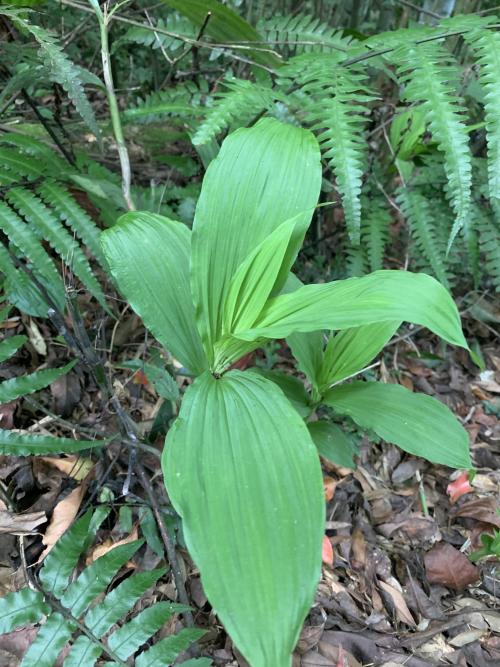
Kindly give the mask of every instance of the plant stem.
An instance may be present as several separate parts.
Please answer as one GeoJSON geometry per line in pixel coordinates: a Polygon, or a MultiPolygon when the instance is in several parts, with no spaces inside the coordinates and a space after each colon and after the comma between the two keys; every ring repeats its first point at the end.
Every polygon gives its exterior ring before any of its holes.
{"type": "Polygon", "coordinates": [[[96,0],[90,0],[98,19],[100,29],[101,51],[104,81],[106,88],[109,107],[113,131],[118,151],[122,176],[122,191],[128,209],[132,211],[136,209],[131,196],[130,188],[131,186],[131,172],[129,156],[123,133],[119,109],[114,87],[109,46],[109,39],[108,28],[111,17],[107,10],[107,4],[104,5],[104,12],[101,8],[96,0]]]}

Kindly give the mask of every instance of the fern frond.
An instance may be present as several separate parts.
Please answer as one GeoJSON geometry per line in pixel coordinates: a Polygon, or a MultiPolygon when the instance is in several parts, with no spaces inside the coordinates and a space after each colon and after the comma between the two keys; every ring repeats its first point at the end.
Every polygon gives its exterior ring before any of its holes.
{"type": "Polygon", "coordinates": [[[26,375],[19,376],[0,382],[0,404],[4,404],[24,396],[38,391],[48,386],[56,380],[69,372],[75,365],[76,361],[73,361],[60,368],[43,370],[26,375]]]}
{"type": "Polygon", "coordinates": [[[269,19],[261,19],[257,26],[257,30],[270,45],[280,50],[285,47],[290,55],[298,55],[305,52],[337,51],[345,53],[352,41],[352,37],[343,37],[343,31],[333,28],[319,19],[305,14],[297,14],[295,15],[276,16],[269,19]]]}
{"type": "Polygon", "coordinates": [[[7,297],[10,303],[29,315],[35,316],[46,317],[49,306],[42,295],[40,291],[28,277],[26,273],[18,269],[15,265],[10,254],[4,245],[0,242],[0,274],[5,275],[4,288],[7,297]]]}
{"type": "Polygon", "coordinates": [[[23,255],[32,266],[37,278],[43,278],[48,291],[56,304],[63,305],[65,300],[65,290],[59,273],[53,261],[42,247],[39,237],[34,233],[32,228],[28,225],[6,204],[0,202],[0,228],[23,255]]]}
{"type": "Polygon", "coordinates": [[[410,190],[406,188],[399,188],[396,200],[407,221],[411,236],[436,277],[444,286],[449,287],[450,283],[449,276],[445,266],[446,248],[441,246],[439,237],[435,230],[439,223],[433,215],[430,208],[428,200],[415,190],[410,190]]]}
{"type": "Polygon", "coordinates": [[[8,185],[21,179],[25,179],[31,181],[42,177],[47,174],[47,167],[42,160],[26,156],[18,151],[8,148],[0,148],[0,185],[8,185]]]}
{"type": "Polygon", "coordinates": [[[483,30],[464,34],[465,39],[471,46],[477,57],[477,61],[480,66],[479,81],[484,90],[487,150],[488,156],[488,174],[489,194],[490,198],[500,199],[500,33],[489,30],[483,30]]]}
{"type": "Polygon", "coordinates": [[[94,440],[90,441],[76,440],[53,436],[46,436],[36,435],[32,433],[23,433],[11,430],[0,429],[0,454],[4,455],[17,456],[45,455],[52,454],[72,453],[84,450],[90,450],[108,443],[108,440],[94,440]]]}
{"type": "MultiPolygon", "coordinates": [[[[185,45],[185,42],[171,35],[167,35],[161,32],[156,32],[150,29],[146,29],[138,26],[135,26],[128,29],[113,45],[113,54],[125,43],[132,43],[157,49],[161,48],[167,51],[175,52],[185,45]]],[[[195,39],[197,34],[197,30],[193,24],[187,18],[174,14],[170,14],[167,21],[161,18],[155,23],[154,27],[167,30],[178,35],[195,39]]]]}
{"type": "Polygon", "coordinates": [[[26,336],[22,335],[15,335],[0,342],[0,363],[11,357],[27,340],[26,336]]]}
{"type": "Polygon", "coordinates": [[[23,188],[14,188],[7,194],[7,200],[17,211],[50,245],[60,256],[87,289],[105,308],[106,300],[99,283],[95,277],[88,261],[78,244],[54,215],[50,209],[33,193],[23,188]]]}
{"type": "Polygon", "coordinates": [[[249,119],[257,113],[272,106],[276,98],[280,97],[279,93],[263,85],[240,79],[224,80],[224,85],[228,90],[217,94],[212,106],[208,110],[204,120],[197,130],[192,140],[194,145],[202,145],[208,143],[221,132],[227,129],[236,118],[240,124],[244,124],[245,119],[249,119]]]}
{"type": "Polygon", "coordinates": [[[364,250],[362,246],[348,246],[345,251],[346,263],[345,261],[346,277],[359,277],[365,275],[367,272],[367,259],[364,250]]]}
{"type": "Polygon", "coordinates": [[[75,233],[88,248],[103,267],[107,266],[100,244],[99,239],[100,232],[94,222],[86,212],[82,209],[68,192],[62,187],[53,181],[47,180],[36,190],[41,197],[75,233]]]}
{"type": "Polygon", "coordinates": [[[364,214],[361,220],[361,238],[367,259],[369,270],[373,272],[383,268],[383,259],[386,245],[389,239],[389,228],[392,219],[387,207],[382,199],[376,198],[371,198],[367,201],[363,201],[363,208],[364,214]]]}
{"type": "MultiPolygon", "coordinates": [[[[7,14],[18,28],[31,34],[38,44],[40,57],[49,74],[51,80],[61,85],[68,95],[78,113],[95,136],[100,140],[100,132],[93,109],[85,94],[81,78],[81,69],[69,59],[57,41],[57,37],[40,26],[29,22],[23,14],[14,10],[7,14]]],[[[9,9],[2,9],[2,13],[7,13],[9,9]]]]}
{"type": "Polygon", "coordinates": [[[476,220],[476,227],[478,235],[480,249],[484,259],[483,269],[485,274],[491,281],[494,286],[496,291],[500,293],[500,225],[496,219],[490,216],[478,206],[474,208],[476,220]]]}
{"type": "Polygon", "coordinates": [[[167,116],[195,116],[201,113],[200,106],[206,99],[208,92],[208,86],[206,81],[200,80],[197,85],[191,81],[180,84],[175,87],[162,91],[158,91],[141,100],[137,104],[124,110],[121,115],[124,122],[147,123],[155,122],[167,116]]]}
{"type": "Polygon", "coordinates": [[[347,229],[352,245],[357,246],[360,242],[360,224],[361,212],[360,197],[362,181],[365,146],[363,131],[369,109],[366,104],[373,100],[373,96],[365,84],[366,74],[363,69],[354,67],[346,68],[339,65],[338,58],[324,55],[309,60],[308,65],[302,73],[302,92],[306,96],[303,100],[306,118],[317,132],[324,156],[328,161],[335,175],[338,188],[341,194],[347,229]]]}
{"type": "Polygon", "coordinates": [[[400,80],[405,86],[403,95],[407,101],[420,103],[427,116],[433,136],[444,155],[444,162],[448,183],[448,195],[456,217],[448,244],[448,250],[457,233],[467,221],[471,200],[471,157],[468,145],[468,136],[466,127],[462,119],[464,107],[457,93],[459,74],[450,54],[442,45],[435,42],[430,42],[423,44],[406,45],[398,49],[392,54],[391,59],[396,63],[400,80]]]}
{"type": "Polygon", "coordinates": [[[20,152],[36,158],[32,163],[44,169],[44,173],[55,176],[62,173],[67,173],[69,169],[68,163],[60,157],[46,144],[28,135],[12,133],[8,133],[0,136],[0,144],[16,147],[20,152]]]}
{"type": "MultiPolygon", "coordinates": [[[[96,531],[103,517],[98,511],[94,515],[89,511],[62,536],[45,558],[39,574],[40,591],[32,591],[27,588],[0,599],[0,632],[10,632],[15,628],[34,623],[41,623],[38,633],[25,655],[23,662],[26,666],[54,667],[62,648],[70,643],[70,650],[64,661],[64,667],[93,667],[101,656],[116,661],[108,664],[123,664],[128,657],[140,649],[177,612],[186,611],[187,607],[173,603],[161,602],[154,604],[114,630],[105,638],[106,634],[132,610],[138,600],[164,573],[165,569],[133,574],[115,588],[102,597],[111,582],[145,540],[140,540],[117,546],[97,559],[87,567],[72,581],[73,575],[82,557],[95,539],[96,531]]],[[[188,628],[159,641],[150,648],[146,647],[135,659],[136,667],[173,664],[181,653],[204,634],[204,629],[188,628]]],[[[182,663],[187,666],[208,667],[212,662],[203,658],[182,663]]]]}

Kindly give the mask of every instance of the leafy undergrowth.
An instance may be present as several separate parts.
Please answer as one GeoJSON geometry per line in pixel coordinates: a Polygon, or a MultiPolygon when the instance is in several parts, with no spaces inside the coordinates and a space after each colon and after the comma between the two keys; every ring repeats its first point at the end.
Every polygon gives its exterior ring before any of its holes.
{"type": "MultiPolygon", "coordinates": [[[[339,468],[323,461],[327,510],[322,581],[295,655],[294,667],[402,664],[417,667],[445,664],[494,667],[500,661],[500,619],[496,596],[500,582],[500,567],[494,558],[471,562],[469,555],[489,542],[480,537],[499,528],[500,438],[500,350],[493,326],[497,315],[483,301],[464,313],[468,334],[480,342],[486,370],[478,371],[464,351],[440,349],[426,333],[408,330],[406,337],[389,345],[379,363],[367,373],[432,395],[447,403],[463,421],[470,434],[477,473],[471,480],[461,472],[423,462],[365,434],[359,441],[358,469],[339,468]]],[[[198,573],[189,558],[164,491],[156,451],[160,451],[164,432],[175,413],[177,389],[164,386],[153,370],[161,354],[150,346],[139,319],[127,310],[108,337],[115,374],[114,389],[149,439],[152,450],[140,452],[169,535],[177,541],[180,575],[185,581],[197,631],[190,630],[182,611],[152,507],[135,474],[129,450],[116,440],[98,451],[64,457],[0,458],[0,583],[2,596],[24,589],[40,602],[39,614],[27,619],[30,623],[0,637],[0,665],[19,665],[38,632],[37,622],[55,618],[69,630],[60,640],[58,665],[71,656],[70,636],[78,647],[88,644],[88,638],[44,598],[45,573],[68,536],[61,537],[78,516],[88,521],[92,512],[96,541],[84,540],[76,551],[75,572],[70,584],[71,567],[55,598],[60,606],[89,574],[95,562],[116,552],[108,577],[77,611],[80,624],[108,601],[119,598],[120,587],[131,588],[135,576],[145,584],[103,631],[103,644],[92,647],[104,659],[109,637],[153,608],[164,612],[163,618],[133,651],[136,665],[149,664],[143,656],[153,646],[177,645],[180,656],[160,663],[188,660],[190,664],[242,667],[246,665],[219,624],[204,595],[198,573]],[[194,654],[184,652],[190,642],[175,644],[178,636],[198,639],[194,654]],[[33,590],[33,581],[41,585],[41,591],[33,590]]],[[[113,435],[118,429],[115,418],[81,363],[41,393],[0,406],[2,428],[31,429],[34,433],[71,436],[73,423],[82,438],[113,435]]],[[[51,367],[64,363],[64,347],[55,344],[48,321],[19,316],[14,312],[1,324],[3,336],[26,335],[29,341],[1,368],[1,380],[32,371],[44,362],[51,367]]],[[[289,350],[283,344],[260,354],[249,362],[291,370],[289,350]]],[[[88,330],[98,325],[98,313],[80,296],[88,330]]],[[[190,380],[179,376],[179,389],[190,380]]]]}

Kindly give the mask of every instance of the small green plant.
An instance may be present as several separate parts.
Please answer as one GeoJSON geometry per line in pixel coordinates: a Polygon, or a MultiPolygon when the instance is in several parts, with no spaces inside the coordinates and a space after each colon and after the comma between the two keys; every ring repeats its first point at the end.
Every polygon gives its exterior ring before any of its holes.
{"type": "Polygon", "coordinates": [[[162,460],[165,481],[171,501],[182,518],[185,541],[200,572],[207,597],[240,650],[253,667],[288,667],[304,618],[308,612],[320,574],[324,513],[322,478],[318,453],[335,450],[339,431],[323,425],[306,424],[278,384],[258,370],[234,371],[231,364],[271,339],[286,339],[312,386],[309,408],[322,402],[408,451],[446,465],[467,468],[471,466],[467,434],[444,405],[428,397],[415,395],[401,387],[359,382],[331,387],[361,370],[382,348],[403,320],[425,326],[450,343],[467,348],[456,307],[445,288],[431,276],[403,271],[379,271],[363,277],[315,285],[303,285],[290,273],[315,208],[322,182],[319,146],[312,132],[268,118],[230,135],[208,168],[197,205],[193,229],[163,217],[145,212],[129,212],[101,236],[106,258],[119,289],[156,338],[197,378],[186,392],[179,415],[168,434],[162,460]],[[324,331],[337,331],[323,349],[324,331]]]}
{"type": "MultiPolygon", "coordinates": [[[[0,634],[8,633],[20,627],[35,624],[40,626],[35,639],[24,656],[21,667],[53,667],[64,647],[71,645],[63,663],[64,667],[91,667],[97,663],[125,667],[130,664],[129,657],[135,655],[134,667],[151,667],[155,665],[171,665],[181,653],[204,634],[203,629],[187,628],[156,642],[152,647],[144,646],[174,614],[186,611],[186,606],[164,601],[158,602],[127,618],[134,609],[136,603],[166,571],[162,568],[131,575],[111,590],[107,589],[119,571],[144,543],[142,539],[115,547],[79,571],[78,566],[81,557],[93,543],[99,524],[108,513],[97,510],[94,514],[90,510],[62,536],[45,558],[37,578],[31,585],[0,599],[0,634]]],[[[211,661],[204,658],[183,661],[184,667],[209,667],[211,661]]]]}

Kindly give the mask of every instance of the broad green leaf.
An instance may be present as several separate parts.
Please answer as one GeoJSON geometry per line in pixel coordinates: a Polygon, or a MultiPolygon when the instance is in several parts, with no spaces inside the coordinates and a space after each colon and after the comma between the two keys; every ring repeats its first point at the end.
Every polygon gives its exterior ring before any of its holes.
{"type": "Polygon", "coordinates": [[[123,215],[114,227],[105,231],[101,236],[104,253],[119,289],[159,342],[189,369],[194,373],[201,373],[208,366],[196,325],[189,280],[190,244],[191,235],[189,229],[181,223],[147,212],[135,212],[123,215]]]}
{"type": "Polygon", "coordinates": [[[30,433],[25,434],[21,434],[8,430],[0,429],[0,454],[19,456],[42,455],[57,453],[68,453],[91,449],[102,446],[108,442],[108,440],[82,441],[74,440],[67,438],[35,435],[30,433]]]}
{"type": "Polygon", "coordinates": [[[110,628],[115,623],[127,614],[128,611],[133,608],[135,603],[166,571],[163,567],[149,572],[142,572],[128,578],[109,593],[105,597],[100,604],[96,605],[89,610],[85,617],[85,625],[98,637],[103,636],[110,628]]]}
{"type": "Polygon", "coordinates": [[[10,593],[4,597],[0,597],[0,635],[6,634],[14,630],[18,627],[27,625],[38,622],[49,610],[44,601],[41,593],[26,587],[19,591],[10,593]]]}
{"type": "Polygon", "coordinates": [[[69,640],[73,630],[60,613],[52,613],[44,624],[40,628],[35,639],[26,652],[22,661],[21,667],[53,667],[60,652],[69,640]]]}
{"type": "Polygon", "coordinates": [[[182,518],[186,544],[200,572],[204,589],[213,607],[247,661],[256,666],[288,667],[304,619],[309,610],[320,573],[324,512],[322,482],[318,455],[304,423],[276,385],[254,372],[231,371],[218,380],[207,372],[198,378],[186,393],[179,416],[167,437],[162,463],[166,484],[172,503],[182,518]]]}
{"type": "Polygon", "coordinates": [[[165,665],[173,663],[181,652],[186,650],[190,645],[206,633],[206,630],[194,628],[184,628],[174,635],[171,635],[157,642],[150,648],[140,654],[135,661],[135,667],[164,667],[165,665]]]}
{"type": "Polygon", "coordinates": [[[63,667],[94,667],[95,663],[102,653],[103,649],[97,644],[93,642],[87,637],[83,635],[80,635],[73,644],[70,651],[63,664],[63,667]]]}
{"type": "Polygon", "coordinates": [[[322,391],[331,385],[353,375],[366,367],[388,342],[400,326],[399,322],[388,321],[347,329],[338,333],[331,338],[326,347],[319,382],[322,391]]]}
{"type": "Polygon", "coordinates": [[[183,662],[181,663],[182,667],[209,667],[212,665],[212,661],[210,659],[206,658],[195,658],[183,662]]]}
{"type": "Polygon", "coordinates": [[[468,434],[448,408],[437,400],[426,395],[413,393],[400,385],[386,384],[375,382],[355,382],[329,390],[323,400],[339,414],[348,415],[362,428],[370,429],[386,441],[393,443],[411,454],[425,458],[430,461],[456,468],[472,468],[468,434]]]}
{"type": "Polygon", "coordinates": [[[68,585],[70,577],[81,555],[90,545],[94,538],[94,533],[90,531],[92,512],[89,510],[64,533],[54,546],[45,559],[39,575],[40,580],[45,590],[58,598],[68,585]]]}
{"type": "Polygon", "coordinates": [[[213,349],[223,332],[223,313],[232,280],[239,267],[264,240],[284,222],[296,216],[297,220],[287,252],[275,286],[277,293],[285,282],[291,265],[299,249],[318,198],[321,183],[320,148],[311,132],[266,117],[249,129],[239,129],[226,138],[217,157],[211,163],[206,173],[196,210],[192,239],[191,283],[197,323],[210,364],[213,364],[213,349]]]}
{"type": "Polygon", "coordinates": [[[234,333],[238,338],[249,341],[261,338],[284,338],[295,332],[304,332],[322,329],[345,329],[378,322],[408,321],[425,326],[450,343],[468,348],[462,332],[458,311],[450,295],[438,281],[428,275],[400,271],[382,270],[362,277],[316,285],[307,285],[292,293],[270,299],[257,325],[252,329],[234,333]]]}
{"type": "Polygon", "coordinates": [[[325,421],[315,421],[307,424],[312,439],[320,455],[324,458],[336,465],[351,468],[357,468],[352,456],[357,452],[352,442],[339,426],[325,421]]]}
{"type": "Polygon", "coordinates": [[[181,612],[186,609],[184,606],[163,602],[159,602],[142,611],[130,621],[119,628],[108,637],[108,646],[121,660],[125,660],[131,655],[143,644],[151,638],[177,611],[181,612]]]}
{"type": "Polygon", "coordinates": [[[96,597],[103,592],[122,566],[130,559],[144,542],[142,539],[130,543],[117,546],[99,558],[87,567],[83,571],[75,581],[69,585],[61,599],[61,604],[70,610],[75,619],[81,616],[96,597]]]}
{"type": "Polygon", "coordinates": [[[274,68],[281,65],[281,58],[265,44],[265,40],[261,37],[254,27],[229,7],[216,0],[163,0],[166,4],[175,9],[185,16],[194,24],[200,27],[205,24],[204,33],[215,39],[218,44],[242,44],[245,48],[235,51],[246,58],[250,57],[257,63],[274,68]],[[210,19],[205,23],[208,13],[210,13],[210,19]]]}
{"type": "Polygon", "coordinates": [[[31,374],[15,377],[0,383],[0,404],[6,403],[28,394],[33,393],[49,385],[57,379],[70,371],[78,361],[74,360],[61,368],[49,369],[35,372],[31,374]]]}
{"type": "Polygon", "coordinates": [[[309,403],[309,396],[302,381],[298,378],[287,373],[276,370],[267,370],[259,369],[258,373],[264,377],[278,385],[292,405],[302,418],[308,417],[311,413],[312,409],[309,403]]]}
{"type": "Polygon", "coordinates": [[[23,335],[15,335],[0,342],[0,363],[11,357],[27,340],[27,337],[23,335]]]}
{"type": "Polygon", "coordinates": [[[242,329],[251,328],[259,316],[277,281],[296,225],[296,219],[294,218],[283,223],[258,245],[240,265],[230,282],[223,314],[222,334],[226,335],[238,328],[242,329]]]}

